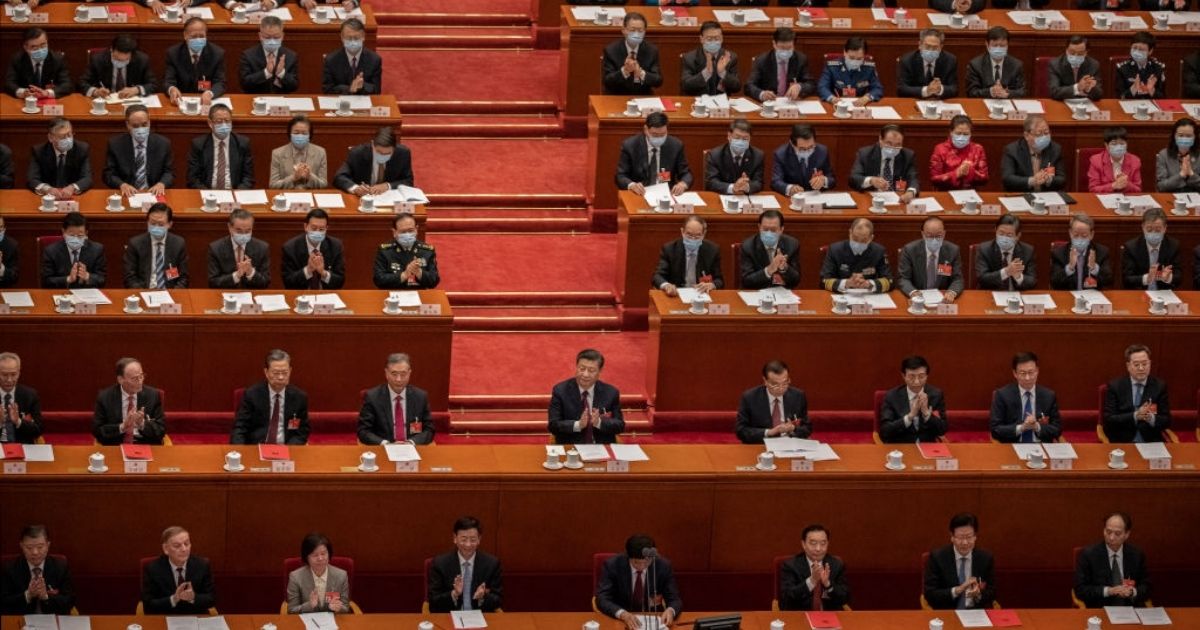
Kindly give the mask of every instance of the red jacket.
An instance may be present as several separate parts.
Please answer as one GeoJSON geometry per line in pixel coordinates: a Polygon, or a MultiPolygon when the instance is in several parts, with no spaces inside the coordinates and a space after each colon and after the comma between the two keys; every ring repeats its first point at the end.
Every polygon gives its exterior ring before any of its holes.
{"type": "Polygon", "coordinates": [[[930,170],[932,183],[936,189],[943,190],[970,189],[986,184],[989,178],[986,154],[982,145],[971,141],[966,148],[960,150],[954,147],[949,139],[935,146],[930,159],[930,170]],[[965,178],[958,177],[958,169],[964,161],[972,162],[969,172],[965,178]]]}
{"type": "MultiPolygon", "coordinates": [[[[1088,192],[1101,194],[1114,192],[1112,187],[1115,177],[1111,158],[1107,151],[1094,154],[1089,160],[1088,175],[1088,192]]],[[[1126,153],[1121,164],[1121,169],[1127,178],[1127,186],[1120,192],[1127,193],[1140,193],[1142,189],[1141,169],[1140,158],[1132,153],[1126,153]]]]}

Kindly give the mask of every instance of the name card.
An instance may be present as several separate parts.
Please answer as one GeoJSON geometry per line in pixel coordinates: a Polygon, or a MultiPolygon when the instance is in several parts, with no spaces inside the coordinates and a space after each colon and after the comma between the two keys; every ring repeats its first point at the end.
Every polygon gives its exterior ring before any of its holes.
{"type": "MultiPolygon", "coordinates": [[[[1185,24],[1185,32],[1200,32],[1200,22],[1190,21],[1185,24]]],[[[34,14],[32,15],[36,16],[39,14],[34,14]]]]}
{"type": "Polygon", "coordinates": [[[74,308],[74,313],[82,315],[96,315],[96,304],[88,304],[82,303],[80,304],[76,304],[74,308]]]}
{"type": "Polygon", "coordinates": [[[1171,470],[1171,458],[1152,458],[1148,460],[1150,470],[1171,470]]]}
{"type": "Polygon", "coordinates": [[[794,22],[793,18],[787,17],[777,17],[773,19],[773,23],[776,28],[783,27],[787,27],[789,28],[793,26],[794,22]]]}
{"type": "Polygon", "coordinates": [[[334,314],[334,304],[324,303],[316,304],[315,303],[313,313],[315,315],[330,315],[334,314]]]}
{"type": "Polygon", "coordinates": [[[983,19],[977,19],[968,22],[967,26],[967,30],[978,31],[986,31],[989,27],[988,21],[983,19]]]}
{"type": "Polygon", "coordinates": [[[1125,20],[1117,20],[1112,22],[1111,27],[1111,31],[1130,31],[1130,23],[1125,20]]]}
{"type": "Polygon", "coordinates": [[[144,474],[148,472],[148,462],[144,460],[139,460],[135,461],[124,461],[124,472],[128,474],[144,474]]]}
{"type": "Polygon", "coordinates": [[[719,118],[726,118],[730,117],[730,109],[726,107],[715,107],[709,109],[710,117],[719,118]]]}
{"type": "Polygon", "coordinates": [[[441,304],[420,304],[418,307],[418,314],[423,315],[441,315],[441,304]]]}
{"type": "Polygon", "coordinates": [[[258,315],[262,314],[262,306],[258,304],[242,304],[240,306],[239,313],[245,315],[258,315]]]}
{"type": "Polygon", "coordinates": [[[916,18],[907,18],[897,22],[897,27],[903,29],[916,29],[918,26],[916,18]]]}
{"type": "Polygon", "coordinates": [[[799,304],[779,304],[777,308],[778,313],[782,315],[799,315],[799,304]]]}
{"type": "Polygon", "coordinates": [[[1112,315],[1112,304],[1103,304],[1097,303],[1090,305],[1090,313],[1093,315],[1112,315]]]}
{"type": "Polygon", "coordinates": [[[801,214],[823,214],[823,204],[819,203],[804,203],[801,210],[801,214]]]}
{"type": "Polygon", "coordinates": [[[182,312],[181,304],[176,303],[161,304],[157,312],[161,315],[180,315],[182,312]]]}
{"type": "Polygon", "coordinates": [[[936,470],[941,471],[959,471],[959,460],[956,458],[940,458],[935,460],[936,470]]]}
{"type": "Polygon", "coordinates": [[[1151,121],[1162,121],[1169,122],[1173,120],[1172,112],[1162,110],[1158,110],[1151,113],[1151,121]]]}
{"type": "Polygon", "coordinates": [[[296,213],[308,213],[311,209],[311,203],[305,202],[297,201],[299,202],[294,202],[289,205],[289,212],[296,213]]]}
{"type": "Polygon", "coordinates": [[[153,202],[143,201],[141,205],[141,211],[144,213],[148,213],[149,209],[154,205],[153,202]]]}
{"type": "Polygon", "coordinates": [[[419,471],[419,461],[399,461],[395,463],[395,471],[399,473],[414,473],[419,471]]]}
{"type": "Polygon", "coordinates": [[[958,304],[952,303],[939,303],[936,308],[936,314],[941,315],[958,315],[958,304]]]}
{"type": "Polygon", "coordinates": [[[1006,115],[1006,119],[1012,121],[1022,121],[1026,118],[1026,114],[1018,110],[1009,110],[1006,115]]]}
{"type": "Polygon", "coordinates": [[[798,109],[785,109],[777,112],[779,119],[799,119],[801,115],[798,109]]]}
{"type": "Polygon", "coordinates": [[[606,461],[606,471],[620,473],[629,472],[629,461],[613,460],[606,461]]]}
{"type": "Polygon", "coordinates": [[[675,214],[692,214],[694,210],[694,204],[688,203],[677,203],[672,206],[672,212],[675,214]]]}
{"type": "Polygon", "coordinates": [[[924,205],[910,203],[905,205],[905,214],[907,215],[922,214],[926,214],[924,205]]]}
{"type": "Polygon", "coordinates": [[[30,23],[37,24],[44,24],[49,23],[49,14],[44,12],[35,12],[30,14],[30,23]]]}
{"type": "Polygon", "coordinates": [[[1097,111],[1093,111],[1089,113],[1089,119],[1092,121],[1111,121],[1111,112],[1106,110],[1099,110],[1097,111]]]}
{"type": "Polygon", "coordinates": [[[107,23],[123,24],[128,22],[128,14],[121,12],[110,12],[107,16],[107,23]]]}
{"type": "Polygon", "coordinates": [[[0,315],[7,315],[11,313],[11,308],[9,304],[5,303],[0,303],[0,315]]]}
{"type": "Polygon", "coordinates": [[[1065,204],[1048,204],[1047,209],[1050,216],[1064,216],[1068,215],[1068,206],[1065,204]]]}
{"type": "Polygon", "coordinates": [[[810,472],[814,470],[814,462],[804,458],[795,458],[791,460],[791,471],[796,472],[810,472]]]}
{"type": "Polygon", "coordinates": [[[694,16],[681,16],[677,18],[677,23],[681,26],[699,26],[698,17],[694,16]]]}
{"type": "Polygon", "coordinates": [[[1065,31],[1070,29],[1070,23],[1065,20],[1056,20],[1049,22],[1049,29],[1057,31],[1065,31]]]}
{"type": "Polygon", "coordinates": [[[211,108],[211,104],[202,104],[200,107],[200,111],[199,116],[207,116],[211,108]]]}
{"type": "Polygon", "coordinates": [[[871,119],[871,113],[869,109],[863,108],[853,109],[851,112],[851,119],[871,119]]]}
{"type": "Polygon", "coordinates": [[[1073,459],[1052,459],[1050,461],[1050,470],[1073,470],[1073,459]]]}
{"type": "Polygon", "coordinates": [[[285,105],[273,105],[268,108],[268,115],[273,116],[290,116],[291,114],[289,106],[285,105]]]}
{"type": "Polygon", "coordinates": [[[956,114],[956,112],[946,109],[944,109],[939,112],[939,118],[942,120],[948,120],[953,119],[956,114]]]}
{"type": "Polygon", "coordinates": [[[234,206],[233,202],[224,201],[218,203],[218,211],[221,213],[232,213],[234,206]]]}
{"type": "Polygon", "coordinates": [[[709,305],[709,313],[713,315],[730,315],[730,304],[726,303],[713,303],[709,305]]]}
{"type": "MultiPolygon", "coordinates": [[[[26,462],[21,461],[19,462],[3,462],[3,474],[26,474],[27,471],[26,466],[26,462]]],[[[1169,468],[1170,460],[1166,460],[1169,468]]]]}
{"type": "Polygon", "coordinates": [[[856,304],[850,304],[850,312],[854,315],[872,315],[876,312],[870,304],[856,304]]]}
{"type": "Polygon", "coordinates": [[[1044,315],[1045,311],[1045,305],[1040,303],[1034,304],[1026,303],[1024,306],[1024,315],[1044,315]]]}
{"type": "Polygon", "coordinates": [[[852,20],[849,18],[833,18],[832,21],[832,28],[837,29],[852,29],[852,20]]]}
{"type": "Polygon", "coordinates": [[[260,24],[264,15],[262,12],[255,12],[253,13],[247,13],[247,19],[249,24],[260,24]]]}
{"type": "Polygon", "coordinates": [[[63,116],[64,110],[64,106],[61,104],[48,104],[44,106],[43,105],[41,113],[46,116],[63,116]]]}
{"type": "Polygon", "coordinates": [[[271,472],[276,473],[295,473],[295,464],[294,460],[275,460],[271,462],[271,472]]]}
{"type": "Polygon", "coordinates": [[[991,203],[985,203],[981,205],[981,214],[987,216],[998,216],[1002,213],[1001,204],[991,203]]]}
{"type": "Polygon", "coordinates": [[[387,117],[391,115],[390,107],[386,106],[372,106],[369,111],[370,117],[387,117]]]}
{"type": "Polygon", "coordinates": [[[72,200],[64,200],[60,201],[56,201],[56,211],[66,213],[79,211],[79,206],[78,201],[72,200]]]}
{"type": "Polygon", "coordinates": [[[1185,302],[1181,302],[1179,303],[1175,303],[1167,304],[1167,315],[1189,315],[1189,304],[1185,302]]]}

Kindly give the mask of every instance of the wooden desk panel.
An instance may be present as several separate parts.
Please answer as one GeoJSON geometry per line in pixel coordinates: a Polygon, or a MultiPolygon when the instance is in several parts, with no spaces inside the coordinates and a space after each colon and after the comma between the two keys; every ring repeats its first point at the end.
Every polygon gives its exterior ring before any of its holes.
{"type": "MultiPolygon", "coordinates": [[[[360,213],[356,196],[331,189],[313,191],[341,194],[345,208],[330,210],[329,235],[342,240],[346,267],[345,289],[374,289],[373,264],[379,245],[392,239],[392,212],[360,213]]],[[[40,197],[26,190],[0,191],[0,213],[6,221],[6,238],[20,242],[20,276],[17,287],[37,288],[40,265],[36,237],[61,234],[63,214],[39,212],[40,197]]],[[[200,190],[180,188],[167,190],[165,197],[174,214],[173,232],[187,239],[190,286],[199,288],[208,287],[207,256],[209,245],[215,240],[228,237],[228,214],[203,212],[200,190]]],[[[88,217],[88,238],[104,245],[109,273],[107,286],[114,289],[123,286],[123,252],[128,240],[146,231],[146,219],[139,209],[113,213],[105,210],[107,196],[117,191],[102,189],[92,190],[79,197],[80,209],[88,217]]],[[[254,236],[270,244],[272,288],[282,288],[282,245],[303,232],[305,215],[273,211],[262,205],[245,207],[255,214],[254,236]]],[[[427,218],[425,206],[418,206],[414,213],[420,229],[427,218]]],[[[268,190],[268,198],[286,191],[268,190]]]]}
{"type": "MultiPolygon", "coordinates": [[[[402,120],[395,97],[391,94],[372,96],[373,103],[390,108],[388,117],[372,117],[365,111],[346,117],[328,116],[321,110],[306,112],[312,122],[312,141],[326,149],[330,185],[336,172],[344,162],[350,147],[369,141],[380,126],[391,126],[399,135],[402,120]]],[[[271,151],[288,143],[287,124],[292,116],[257,116],[250,113],[255,95],[228,94],[234,111],[233,132],[250,138],[254,167],[254,187],[266,188],[270,180],[271,151]]],[[[90,99],[76,93],[59,100],[64,106],[64,114],[72,123],[75,136],[89,144],[94,185],[102,187],[109,137],[127,132],[121,107],[110,107],[108,116],[90,115],[90,99]]],[[[21,100],[0,94],[0,129],[14,153],[15,187],[25,187],[31,148],[45,142],[49,117],[42,114],[23,114],[21,100]]],[[[187,171],[190,148],[194,138],[211,133],[206,116],[184,114],[162,95],[163,108],[150,110],[152,130],[171,140],[176,188],[188,188],[187,171]]],[[[312,98],[315,107],[319,86],[314,91],[287,96],[312,98]]]]}

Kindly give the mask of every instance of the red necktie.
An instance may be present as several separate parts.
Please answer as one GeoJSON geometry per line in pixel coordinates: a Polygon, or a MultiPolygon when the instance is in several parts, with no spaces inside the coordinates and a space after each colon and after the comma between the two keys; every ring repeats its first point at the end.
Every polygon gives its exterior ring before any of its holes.
{"type": "Polygon", "coordinates": [[[782,97],[786,94],[788,87],[787,78],[788,62],[783,62],[777,64],[777,96],[782,97]]]}
{"type": "Polygon", "coordinates": [[[643,579],[643,570],[637,570],[633,587],[632,598],[633,606],[637,612],[641,612],[645,610],[645,587],[643,579]]]}
{"type": "Polygon", "coordinates": [[[582,407],[581,421],[585,423],[583,432],[584,436],[584,442],[589,444],[594,443],[593,428],[590,416],[589,395],[587,391],[581,393],[581,409],[582,407]]]}
{"type": "Polygon", "coordinates": [[[271,419],[269,433],[265,441],[267,443],[278,443],[279,428],[281,420],[281,395],[277,393],[274,396],[274,402],[272,408],[271,419]]]}
{"type": "Polygon", "coordinates": [[[814,586],[812,590],[812,610],[817,611],[823,611],[823,605],[822,598],[824,586],[817,574],[822,564],[813,562],[810,573],[814,582],[814,586]]]}
{"type": "Polygon", "coordinates": [[[394,441],[407,441],[407,436],[403,403],[403,396],[396,396],[394,404],[394,441]]]}
{"type": "Polygon", "coordinates": [[[783,423],[783,417],[782,410],[779,398],[775,398],[773,403],[772,416],[772,427],[778,426],[783,423]]]}
{"type": "MultiPolygon", "coordinates": [[[[135,412],[135,397],[129,396],[126,411],[126,419],[135,412]]],[[[123,443],[133,443],[134,437],[133,429],[132,428],[124,434],[123,443]]]]}
{"type": "MultiPolygon", "coordinates": [[[[320,289],[321,287],[322,278],[321,275],[313,274],[309,281],[309,289],[320,289]]],[[[314,256],[320,252],[315,247],[309,257],[314,256]]]]}

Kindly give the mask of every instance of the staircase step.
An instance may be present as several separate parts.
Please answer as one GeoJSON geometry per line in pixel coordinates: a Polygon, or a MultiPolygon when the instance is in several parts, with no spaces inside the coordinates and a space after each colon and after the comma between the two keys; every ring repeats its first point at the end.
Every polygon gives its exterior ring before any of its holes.
{"type": "Polygon", "coordinates": [[[377,44],[379,49],[432,48],[476,49],[532,49],[535,41],[530,26],[491,26],[487,27],[469,26],[418,26],[392,27],[382,26],[378,29],[377,44]]]}
{"type": "Polygon", "coordinates": [[[435,13],[392,11],[376,11],[374,15],[377,22],[380,26],[415,25],[432,26],[469,26],[476,27],[499,26],[519,26],[528,27],[532,20],[530,14],[510,13],[486,13],[482,12],[464,13],[435,13]]]}
{"type": "Polygon", "coordinates": [[[548,306],[559,307],[570,306],[584,308],[612,308],[616,305],[615,296],[610,292],[589,291],[567,292],[524,291],[459,292],[450,291],[446,294],[456,311],[465,307],[544,307],[548,306]]]}
{"type": "Polygon", "coordinates": [[[470,117],[448,116],[411,116],[405,115],[402,131],[406,137],[449,138],[523,138],[533,137],[544,138],[548,137],[555,138],[562,136],[562,127],[557,117],[543,116],[480,116],[470,117]]]}
{"type": "Polygon", "coordinates": [[[398,101],[398,107],[405,116],[420,115],[530,115],[557,116],[558,112],[557,104],[553,101],[533,100],[529,101],[457,100],[429,101],[398,101]]]}
{"type": "MultiPolygon", "coordinates": [[[[474,410],[452,411],[450,417],[450,432],[465,434],[540,435],[547,435],[547,411],[544,405],[540,408],[516,411],[502,410],[474,410]]],[[[635,432],[646,433],[651,430],[652,424],[648,413],[643,409],[627,407],[623,398],[622,412],[626,425],[625,435],[635,432]]],[[[546,395],[546,406],[550,398],[546,395]]]]}
{"type": "Polygon", "coordinates": [[[541,233],[590,232],[590,217],[586,207],[508,208],[498,207],[449,207],[437,205],[430,210],[425,226],[428,233],[463,233],[478,232],[492,234],[499,232],[541,233]]]}
{"type": "Polygon", "coordinates": [[[565,209],[587,209],[586,201],[582,193],[431,193],[427,194],[433,208],[439,211],[485,208],[499,212],[538,209],[546,210],[565,209]]]}
{"type": "Polygon", "coordinates": [[[620,329],[620,311],[612,307],[546,306],[466,306],[454,306],[456,330],[497,331],[615,331],[620,329]]]}

